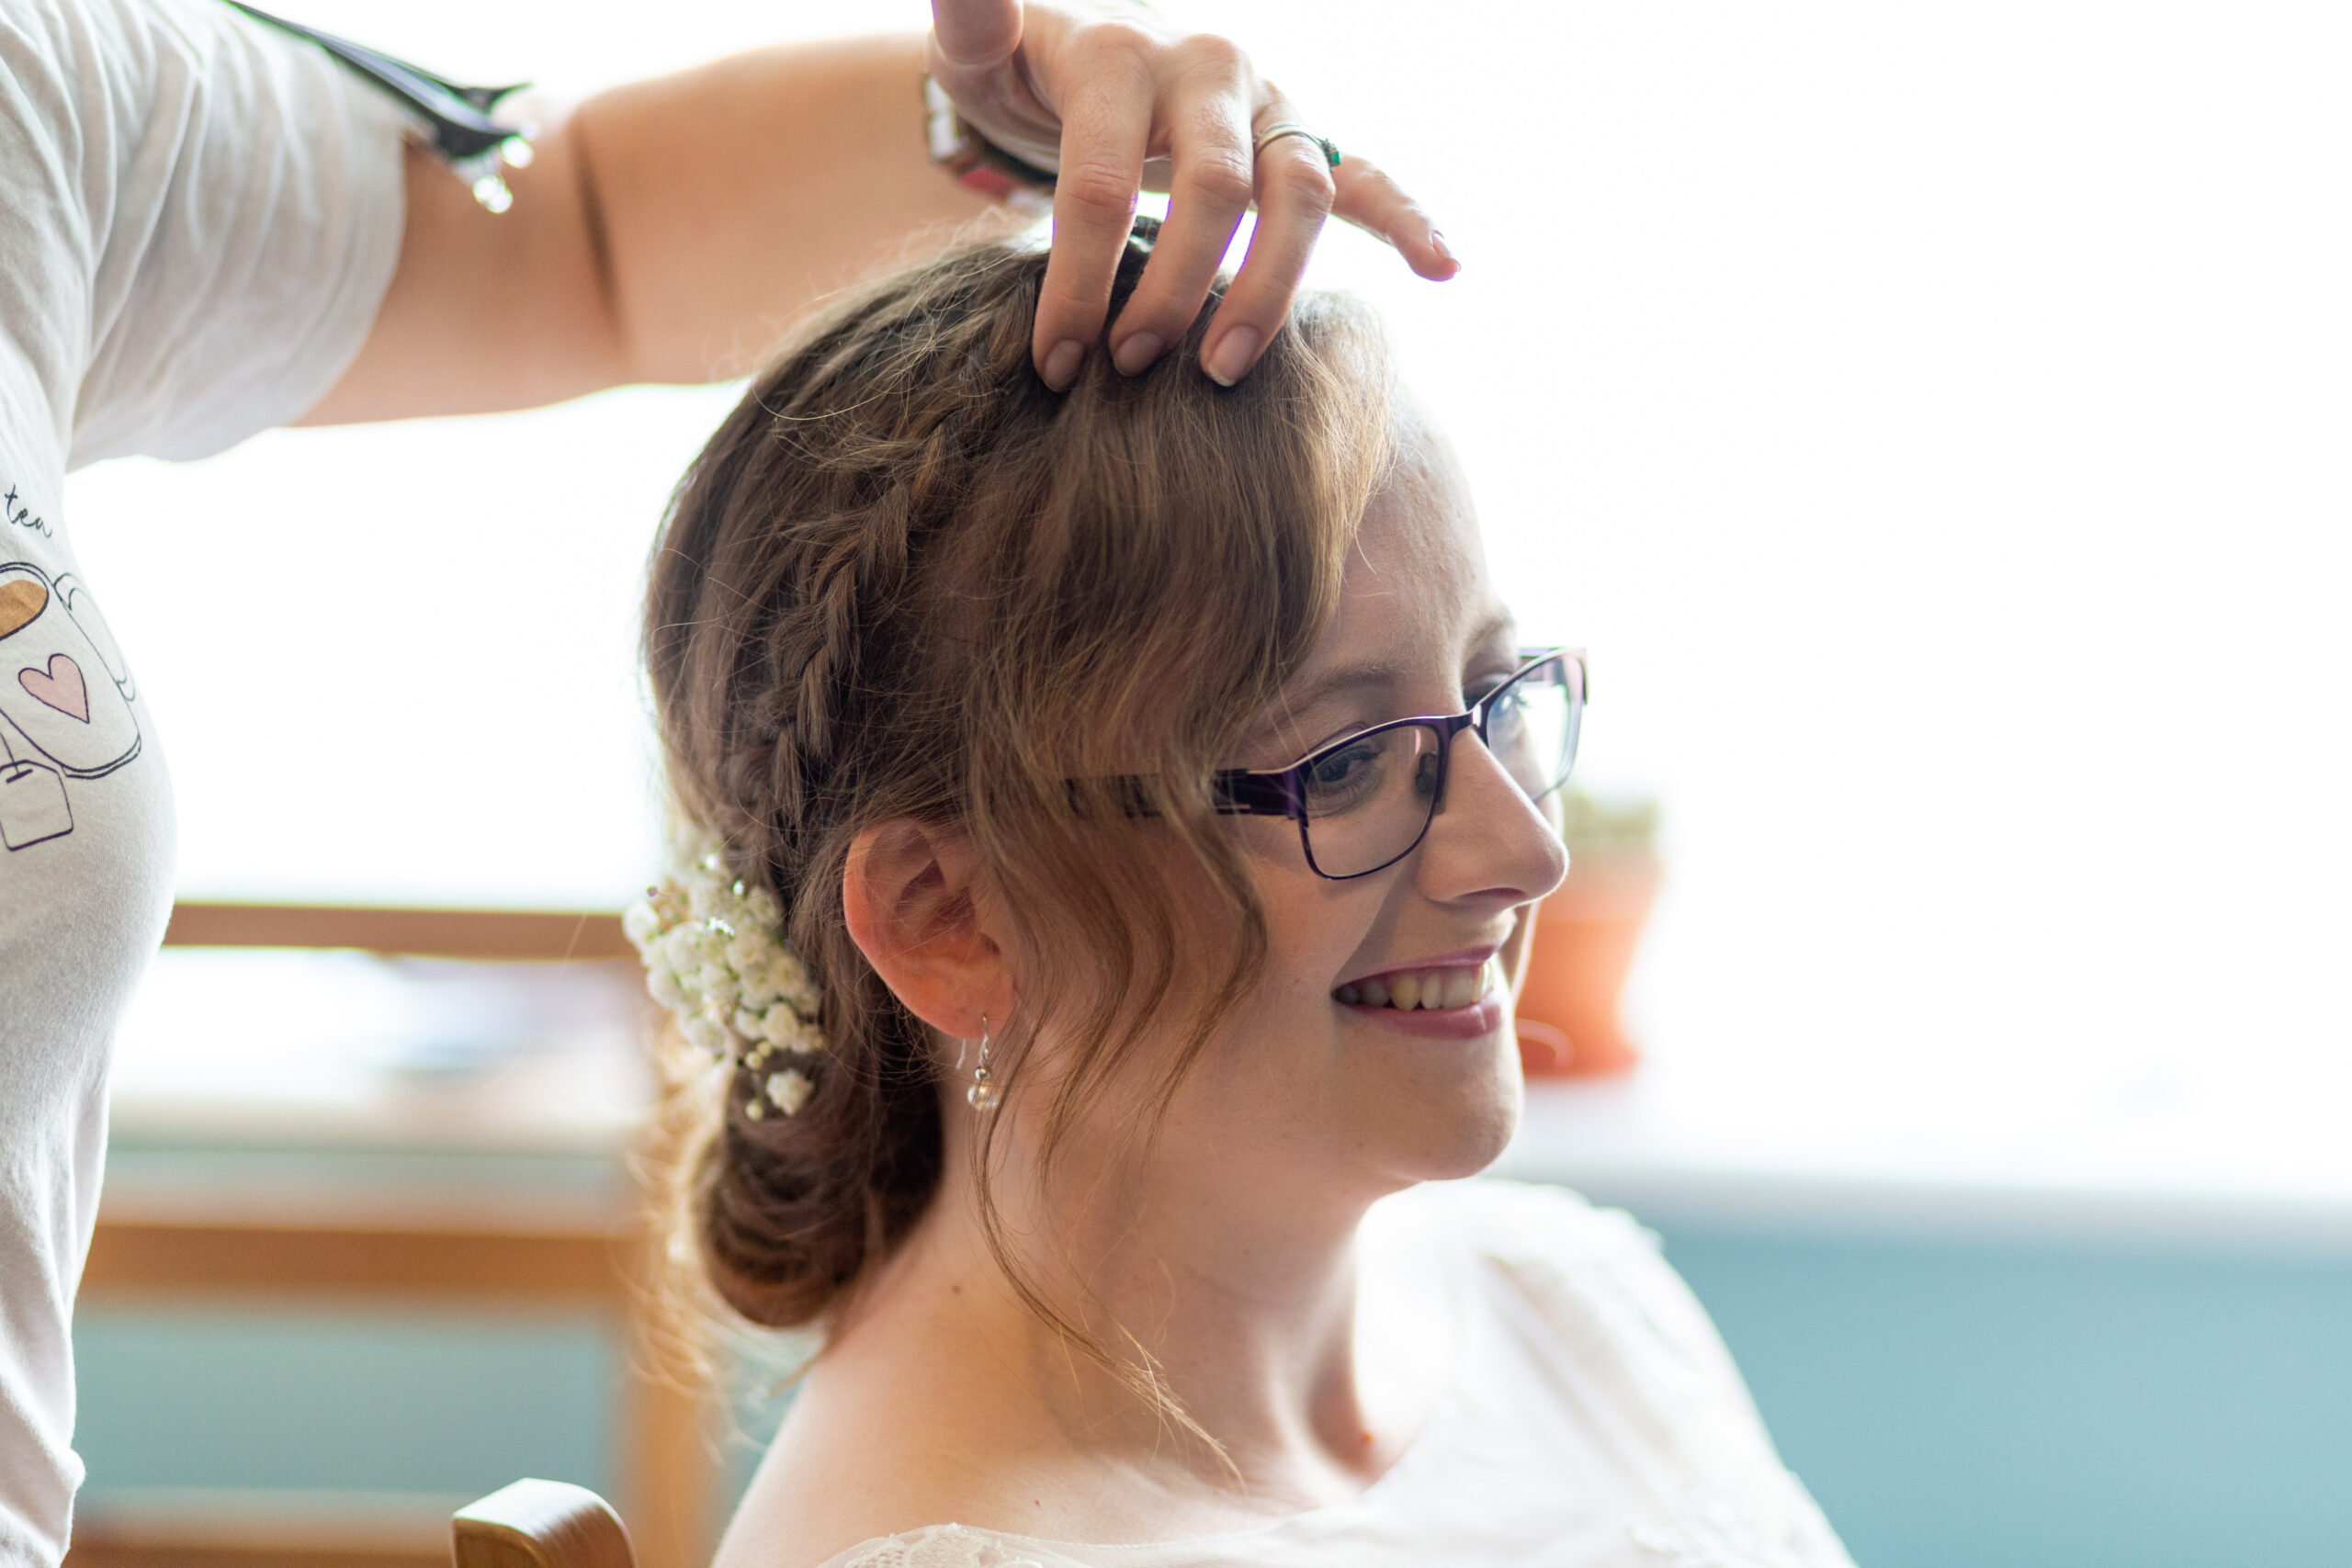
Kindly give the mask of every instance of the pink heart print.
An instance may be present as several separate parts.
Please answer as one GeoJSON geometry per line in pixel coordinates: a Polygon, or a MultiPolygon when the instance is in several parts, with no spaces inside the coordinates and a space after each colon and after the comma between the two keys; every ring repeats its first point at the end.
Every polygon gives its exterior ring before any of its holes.
{"type": "Polygon", "coordinates": [[[24,668],[17,676],[20,686],[39,702],[85,724],[89,722],[90,714],[87,687],[82,670],[67,654],[52,654],[46,671],[34,668],[24,668]]]}

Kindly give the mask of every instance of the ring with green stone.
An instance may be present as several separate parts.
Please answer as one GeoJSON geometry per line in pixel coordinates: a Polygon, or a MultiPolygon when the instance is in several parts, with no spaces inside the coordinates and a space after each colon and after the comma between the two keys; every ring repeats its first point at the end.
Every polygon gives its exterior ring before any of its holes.
{"type": "Polygon", "coordinates": [[[1311,141],[1319,148],[1329,166],[1335,170],[1341,164],[1342,155],[1335,142],[1316,133],[1310,128],[1293,122],[1278,122],[1259,132],[1253,141],[1253,159],[1272,142],[1284,137],[1296,136],[1311,141]]]}

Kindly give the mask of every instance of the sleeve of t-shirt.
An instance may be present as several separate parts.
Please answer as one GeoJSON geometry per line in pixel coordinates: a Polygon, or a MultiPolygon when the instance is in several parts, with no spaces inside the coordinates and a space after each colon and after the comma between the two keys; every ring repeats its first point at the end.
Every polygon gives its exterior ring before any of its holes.
{"type": "Polygon", "coordinates": [[[403,212],[400,110],[316,48],[250,20],[219,0],[0,0],[0,50],[6,53],[9,148],[0,175],[12,220],[0,254],[0,325],[29,361],[73,467],[116,455],[201,457],[301,414],[328,392],[363,344],[398,260],[403,212]]]}

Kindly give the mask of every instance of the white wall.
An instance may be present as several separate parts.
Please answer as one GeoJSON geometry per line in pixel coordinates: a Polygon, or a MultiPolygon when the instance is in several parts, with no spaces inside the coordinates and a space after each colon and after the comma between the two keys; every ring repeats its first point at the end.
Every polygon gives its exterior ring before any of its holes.
{"type": "MultiPolygon", "coordinates": [[[[2352,768],[2341,704],[2352,243],[2342,175],[2346,12],[2323,5],[1918,4],[1227,4],[1193,8],[1257,44],[1320,126],[1424,191],[1466,265],[1453,284],[1421,286],[1360,235],[1328,242],[1320,273],[1380,302],[1419,389],[1449,423],[1479,485],[1492,547],[1532,630],[1589,645],[1598,689],[1586,752],[1594,779],[1665,796],[1672,883],[1638,982],[1638,1013],[1652,1040],[1735,1098],[1790,1078],[1996,1102],[2159,1101],[2261,1083],[2257,1121],[2346,1084],[2352,768]]],[[[629,660],[637,570],[668,483],[726,401],[722,392],[629,391],[538,414],[372,431],[273,435],[207,465],[110,465],[69,488],[75,536],[163,721],[182,791],[186,888],[198,894],[559,903],[618,899],[648,863],[647,772],[629,660]],[[220,634],[222,597],[265,611],[251,638],[220,634]]],[[[921,20],[921,7],[312,3],[304,15],[465,74],[532,75],[570,91],[763,38],[921,20]]]]}

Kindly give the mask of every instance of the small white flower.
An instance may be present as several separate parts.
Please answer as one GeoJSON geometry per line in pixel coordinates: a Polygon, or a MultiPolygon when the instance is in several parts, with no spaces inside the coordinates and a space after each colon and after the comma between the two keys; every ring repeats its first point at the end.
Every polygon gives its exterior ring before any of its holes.
{"type": "Polygon", "coordinates": [[[753,886],[749,889],[744,898],[743,910],[750,924],[763,931],[781,931],[785,913],[780,902],[773,892],[765,886],[753,886]]]}
{"type": "Polygon", "coordinates": [[[773,959],[774,939],[767,934],[767,928],[745,926],[726,944],[725,960],[737,977],[745,999],[763,1006],[782,993],[773,986],[772,976],[776,967],[773,959]]]}
{"type": "Polygon", "coordinates": [[[623,930],[629,941],[642,953],[661,933],[665,924],[661,913],[649,902],[640,901],[631,905],[623,914],[623,930]]]}
{"type": "Polygon", "coordinates": [[[667,931],[660,941],[660,953],[666,964],[684,980],[700,968],[697,933],[692,926],[681,926],[667,931]]]}
{"type": "Polygon", "coordinates": [[[725,887],[706,874],[697,874],[694,880],[686,884],[687,905],[690,917],[694,921],[704,922],[724,917],[729,899],[725,887]]]}
{"type": "Polygon", "coordinates": [[[770,1010],[763,1021],[763,1040],[771,1045],[803,1052],[808,1048],[806,1043],[813,1035],[812,1026],[787,1007],[780,1006],[770,1010]]]}
{"type": "Polygon", "coordinates": [[[794,1115],[807,1101],[813,1091],[814,1084],[807,1076],[795,1069],[786,1069],[770,1075],[766,1079],[764,1089],[767,1099],[786,1116],[794,1115]]]}
{"type": "Polygon", "coordinates": [[[735,973],[724,961],[723,956],[717,959],[706,958],[694,976],[693,984],[707,1004],[723,1011],[730,1010],[736,999],[739,987],[735,973]]]}
{"type": "Polygon", "coordinates": [[[816,1017],[820,1010],[820,995],[804,965],[789,952],[777,952],[759,976],[758,984],[766,994],[783,1000],[805,1017],[816,1017]]]}

